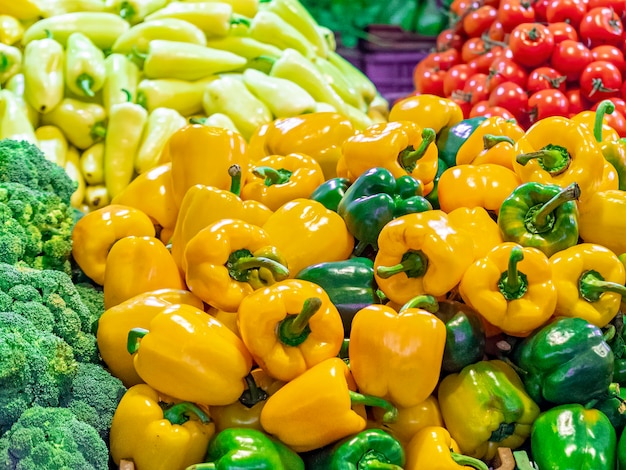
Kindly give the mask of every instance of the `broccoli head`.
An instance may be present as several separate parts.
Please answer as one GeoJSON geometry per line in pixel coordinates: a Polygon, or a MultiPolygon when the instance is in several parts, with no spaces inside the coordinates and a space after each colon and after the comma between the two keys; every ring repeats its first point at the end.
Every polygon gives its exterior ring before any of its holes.
{"type": "Polygon", "coordinates": [[[17,313],[31,322],[41,331],[53,333],[67,342],[73,349],[75,358],[81,362],[100,362],[95,333],[98,318],[85,304],[70,277],[63,272],[54,270],[40,270],[17,265],[0,263],[0,311],[17,313]]]}
{"type": "Polygon", "coordinates": [[[9,429],[18,419],[23,412],[34,404],[45,406],[59,406],[60,398],[69,394],[78,366],[73,355],[72,349],[65,341],[51,333],[37,329],[28,319],[12,312],[0,312],[0,436],[9,429]]]}
{"type": "Polygon", "coordinates": [[[76,418],[70,410],[64,408],[34,406],[22,414],[9,431],[0,438],[0,468],[7,470],[108,470],[109,456],[107,446],[94,428],[76,418]]]}
{"type": "Polygon", "coordinates": [[[103,439],[108,443],[109,432],[113,416],[119,402],[126,391],[126,389],[120,380],[112,375],[100,365],[88,363],[79,363],[77,373],[72,382],[71,387],[67,395],[61,397],[60,406],[69,408],[79,420],[86,422],[95,428],[103,439]]]}
{"type": "Polygon", "coordinates": [[[104,294],[101,286],[97,286],[91,283],[83,282],[74,284],[80,296],[84,305],[90,310],[92,317],[92,332],[95,334],[97,327],[97,322],[105,310],[104,301],[104,294]]]}
{"type": "Polygon", "coordinates": [[[0,262],[12,264],[22,263],[37,269],[56,269],[71,274],[71,265],[70,261],[72,246],[71,234],[74,224],[72,208],[61,200],[56,194],[33,189],[20,183],[8,182],[0,182],[0,262]]]}
{"type": "Polygon", "coordinates": [[[25,141],[19,141],[3,138],[0,142],[0,182],[10,182],[19,183],[36,190],[56,194],[64,204],[69,206],[71,196],[76,188],[76,183],[72,181],[63,168],[45,158],[44,154],[37,146],[25,141]]]}

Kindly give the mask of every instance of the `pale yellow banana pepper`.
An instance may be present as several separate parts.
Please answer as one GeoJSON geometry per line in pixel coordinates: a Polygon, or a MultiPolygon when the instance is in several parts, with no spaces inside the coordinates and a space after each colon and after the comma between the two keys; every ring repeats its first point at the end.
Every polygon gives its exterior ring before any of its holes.
{"type": "Polygon", "coordinates": [[[14,75],[4,84],[4,88],[13,92],[20,106],[28,118],[32,126],[35,128],[39,125],[40,119],[40,115],[26,100],[24,96],[25,88],[25,81],[23,72],[14,75]]]}
{"type": "Polygon", "coordinates": [[[237,20],[232,5],[225,2],[196,2],[174,1],[150,15],[146,18],[147,22],[155,19],[172,18],[182,19],[193,24],[203,31],[207,38],[214,37],[223,37],[229,35],[231,28],[231,23],[237,20]]]}
{"type": "Polygon", "coordinates": [[[65,64],[65,80],[67,88],[73,93],[80,97],[85,96],[94,97],[96,92],[102,88],[106,77],[105,57],[103,51],[93,44],[89,38],[80,32],[70,34],[67,40],[65,64]]]}
{"type": "Polygon", "coordinates": [[[160,79],[142,79],[139,83],[137,89],[137,97],[136,102],[142,105],[150,112],[159,107],[165,107],[175,110],[184,116],[190,116],[202,112],[204,91],[208,84],[217,79],[217,77],[209,77],[195,81],[188,81],[168,78],[160,79]]]}
{"type": "Polygon", "coordinates": [[[64,69],[65,52],[62,45],[54,39],[44,38],[29,42],[24,49],[23,61],[24,85],[24,95],[26,100],[34,109],[43,114],[50,112],[61,103],[64,95],[65,84],[64,69]]]}
{"type": "Polygon", "coordinates": [[[67,159],[67,155],[69,144],[63,132],[57,126],[51,125],[39,126],[35,131],[35,135],[38,141],[40,150],[42,151],[46,159],[64,168],[67,159]]]}
{"type": "Polygon", "coordinates": [[[104,142],[98,142],[84,150],[80,155],[79,166],[85,180],[88,185],[104,184],[104,142]]]}
{"type": "Polygon", "coordinates": [[[37,139],[35,135],[34,129],[25,111],[20,104],[15,94],[11,90],[4,89],[0,91],[0,139],[7,138],[17,140],[24,140],[37,145],[37,139]]]}
{"type": "Polygon", "coordinates": [[[143,173],[153,168],[158,165],[162,152],[170,137],[178,130],[185,126],[187,122],[185,118],[175,110],[163,107],[160,107],[153,110],[149,113],[139,148],[135,155],[134,164],[135,171],[139,174],[143,173]]]}
{"type": "Polygon", "coordinates": [[[16,74],[20,72],[22,65],[23,54],[19,48],[0,43],[0,84],[3,84],[16,74]]]}
{"type": "Polygon", "coordinates": [[[70,178],[77,183],[77,187],[70,199],[70,203],[72,207],[79,208],[83,205],[85,194],[86,183],[80,169],[79,162],[80,155],[78,149],[70,145],[67,150],[64,168],[70,178]]]}
{"type": "Polygon", "coordinates": [[[45,125],[50,124],[58,126],[64,133],[71,144],[82,150],[103,139],[106,134],[106,122],[107,114],[105,110],[101,105],[93,103],[89,103],[73,98],[64,98],[58,106],[42,116],[41,124],[45,125]]]}
{"type": "Polygon", "coordinates": [[[147,52],[150,41],[157,39],[164,39],[203,46],[207,46],[207,40],[203,31],[193,24],[185,20],[174,18],[164,18],[162,19],[155,19],[137,24],[132,27],[125,33],[117,39],[112,49],[114,53],[126,54],[130,54],[135,51],[143,53],[147,52]]]}
{"type": "Polygon", "coordinates": [[[39,2],[35,0],[0,0],[0,14],[12,16],[20,20],[35,20],[41,15],[42,11],[39,2]]]}
{"type": "Polygon", "coordinates": [[[169,3],[169,0],[105,0],[105,6],[106,10],[117,14],[122,18],[132,24],[138,23],[144,20],[147,16],[164,7],[169,3]]]}
{"type": "Polygon", "coordinates": [[[137,65],[129,58],[125,55],[120,53],[111,53],[105,60],[105,81],[102,90],[102,103],[107,113],[114,104],[124,103],[130,100],[133,101],[137,98],[137,91],[140,75],[140,71],[137,65]]]}
{"type": "Polygon", "coordinates": [[[24,32],[24,26],[18,19],[13,16],[4,14],[0,14],[0,43],[8,45],[14,45],[20,41],[24,32]]]}

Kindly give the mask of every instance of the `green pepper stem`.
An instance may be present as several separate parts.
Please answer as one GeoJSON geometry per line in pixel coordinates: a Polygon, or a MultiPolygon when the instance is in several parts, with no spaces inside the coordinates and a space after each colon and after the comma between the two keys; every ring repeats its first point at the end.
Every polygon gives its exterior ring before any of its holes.
{"type": "Polygon", "coordinates": [[[148,334],[149,330],[142,328],[132,328],[129,332],[127,338],[127,350],[131,355],[137,352],[140,346],[141,339],[147,334],[148,334]]]}
{"type": "Polygon", "coordinates": [[[85,73],[78,75],[76,80],[76,84],[78,87],[86,96],[91,97],[96,96],[92,88],[94,82],[93,77],[85,73]]]}
{"type": "Polygon", "coordinates": [[[615,111],[615,106],[613,102],[609,100],[604,100],[599,103],[595,113],[594,125],[593,130],[594,136],[597,142],[601,142],[603,134],[603,123],[605,114],[611,114],[615,111]]]}
{"type": "Polygon", "coordinates": [[[118,13],[120,17],[127,21],[131,19],[132,17],[136,15],[136,12],[132,5],[128,2],[122,2],[120,5],[118,13]]]}
{"type": "Polygon", "coordinates": [[[207,119],[206,117],[192,117],[190,118],[189,119],[189,123],[192,124],[204,125],[207,119]]]}
{"type": "Polygon", "coordinates": [[[349,353],[350,339],[348,338],[344,338],[339,352],[338,355],[339,358],[345,359],[349,358],[349,353]]]}
{"type": "Polygon", "coordinates": [[[216,470],[218,465],[214,462],[204,462],[206,463],[201,463],[192,465],[185,468],[185,470],[216,470]]]}
{"type": "Polygon", "coordinates": [[[130,103],[131,101],[132,103],[132,94],[128,89],[124,88],[121,89],[121,90],[124,94],[126,97],[126,101],[130,103]]]}
{"type": "Polygon", "coordinates": [[[532,221],[533,225],[540,230],[548,225],[548,218],[551,213],[566,202],[578,199],[581,193],[580,188],[576,182],[574,182],[564,188],[557,194],[548,201],[539,209],[532,214],[532,221]]]}
{"type": "Polygon", "coordinates": [[[490,134],[484,134],[483,139],[484,150],[488,150],[492,148],[498,144],[504,142],[514,145],[513,139],[507,136],[499,136],[490,134]]]}
{"type": "Polygon", "coordinates": [[[95,124],[94,125],[90,131],[90,135],[93,139],[97,141],[102,140],[106,137],[107,132],[107,128],[105,123],[103,122],[99,122],[95,124]]]}
{"type": "Polygon", "coordinates": [[[605,281],[602,275],[596,271],[590,270],[582,273],[579,279],[578,288],[580,295],[589,302],[594,302],[598,301],[603,293],[607,292],[611,292],[626,296],[626,286],[615,282],[605,281]]]}
{"type": "Polygon", "coordinates": [[[387,462],[383,462],[379,460],[368,460],[366,466],[368,470],[403,470],[403,467],[387,462]]]}
{"type": "Polygon", "coordinates": [[[362,405],[382,408],[386,411],[383,416],[383,423],[392,423],[396,421],[398,417],[398,409],[388,401],[382,398],[369,395],[366,395],[352,391],[349,391],[350,400],[353,405],[362,405]]]}
{"type": "Polygon", "coordinates": [[[450,454],[453,460],[460,466],[469,466],[479,470],[489,470],[489,467],[482,461],[478,459],[468,456],[456,453],[457,452],[451,452],[450,454]]]}
{"type": "Polygon", "coordinates": [[[570,163],[571,158],[567,149],[561,146],[550,144],[538,151],[517,155],[515,160],[524,167],[529,161],[534,159],[538,160],[540,166],[552,175],[556,175],[561,173],[567,169],[570,163]]]}
{"type": "Polygon", "coordinates": [[[400,313],[410,308],[418,308],[426,310],[431,313],[436,313],[439,309],[439,305],[437,301],[434,296],[430,295],[419,295],[414,297],[407,302],[401,307],[399,311],[400,313]]]}
{"type": "Polygon", "coordinates": [[[380,278],[385,279],[404,272],[409,277],[419,277],[424,275],[428,266],[428,258],[420,251],[409,251],[402,257],[401,262],[393,266],[377,266],[376,273],[380,278]]]}
{"type": "Polygon", "coordinates": [[[259,387],[254,379],[254,378],[251,372],[244,378],[247,385],[247,389],[243,391],[239,399],[240,403],[248,408],[251,408],[258,403],[267,400],[268,396],[267,392],[259,387]]]}
{"type": "Polygon", "coordinates": [[[230,24],[231,26],[236,25],[242,25],[249,28],[251,25],[252,20],[249,18],[242,15],[233,14],[230,20],[230,24]]]}
{"type": "Polygon", "coordinates": [[[137,104],[146,109],[148,108],[147,97],[147,95],[143,92],[139,91],[138,93],[137,91],[136,102],[137,104]]]}
{"type": "Polygon", "coordinates": [[[242,173],[240,165],[234,164],[229,167],[228,171],[230,178],[231,176],[231,181],[230,192],[237,196],[240,196],[241,190],[241,173],[242,173]]]}
{"type": "Polygon", "coordinates": [[[232,265],[232,270],[239,272],[247,271],[253,269],[267,268],[271,272],[275,280],[281,280],[286,279],[289,275],[289,271],[287,267],[280,263],[272,259],[265,257],[251,256],[238,259],[232,265]]]}
{"type": "Polygon", "coordinates": [[[516,244],[512,249],[509,258],[507,271],[503,272],[498,283],[498,289],[505,298],[507,300],[513,300],[521,298],[524,295],[528,288],[528,284],[526,275],[518,271],[518,263],[525,258],[522,247],[516,244]]]}
{"type": "Polygon", "coordinates": [[[189,420],[189,416],[188,415],[192,413],[196,415],[202,423],[207,424],[212,420],[195,404],[188,402],[180,402],[165,410],[163,414],[165,419],[167,419],[171,424],[178,425],[183,424],[189,420]]]}
{"type": "Polygon", "coordinates": [[[412,173],[416,166],[418,160],[422,158],[431,144],[435,141],[436,134],[433,128],[423,128],[421,136],[422,140],[417,149],[414,149],[412,145],[403,150],[398,156],[398,162],[403,169],[409,174],[412,173]]]}
{"type": "Polygon", "coordinates": [[[8,68],[10,64],[9,61],[8,56],[4,53],[0,53],[0,72],[5,72],[8,68]]]}
{"type": "Polygon", "coordinates": [[[283,169],[276,169],[269,166],[260,166],[253,169],[253,174],[258,177],[266,179],[264,183],[267,186],[271,186],[275,184],[283,184],[288,182],[292,173],[290,171],[283,169]]]}
{"type": "Polygon", "coordinates": [[[289,346],[297,346],[303,343],[307,338],[310,333],[309,321],[319,310],[322,304],[322,300],[316,296],[305,299],[302,309],[298,314],[286,316],[278,325],[277,332],[277,336],[280,342],[289,346]]]}

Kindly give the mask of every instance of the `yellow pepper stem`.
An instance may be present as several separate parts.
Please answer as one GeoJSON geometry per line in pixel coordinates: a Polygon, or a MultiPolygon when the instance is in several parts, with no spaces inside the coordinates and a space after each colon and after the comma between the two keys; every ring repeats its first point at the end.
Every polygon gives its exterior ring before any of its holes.
{"type": "Polygon", "coordinates": [[[485,134],[483,137],[484,150],[488,150],[492,148],[498,144],[504,142],[514,145],[515,142],[510,137],[506,136],[489,134],[485,134]]]}
{"type": "Polygon", "coordinates": [[[428,267],[428,259],[424,253],[420,250],[418,251],[407,251],[403,256],[400,263],[393,266],[378,266],[376,271],[378,276],[383,279],[387,279],[394,275],[404,272],[409,278],[414,278],[423,276],[426,272],[428,267]]]}
{"type": "Polygon", "coordinates": [[[603,293],[608,292],[618,293],[625,297],[626,293],[626,286],[614,282],[606,281],[604,279],[600,273],[594,270],[590,270],[582,273],[579,279],[578,288],[580,295],[589,302],[594,302],[598,301],[603,293]]]}
{"type": "Polygon", "coordinates": [[[377,407],[384,409],[383,422],[386,423],[392,423],[396,421],[398,417],[398,409],[388,401],[382,398],[369,395],[366,395],[352,391],[349,391],[350,398],[352,405],[361,405],[377,407]]]}
{"type": "Polygon", "coordinates": [[[127,350],[131,355],[137,352],[140,346],[141,339],[150,331],[143,328],[132,328],[129,332],[127,338],[127,350]]]}
{"type": "Polygon", "coordinates": [[[266,392],[258,386],[252,374],[250,373],[244,378],[247,385],[247,389],[243,391],[243,392],[239,399],[239,402],[248,408],[251,408],[258,403],[267,400],[268,396],[267,392],[266,392]]]}
{"type": "Polygon", "coordinates": [[[603,123],[605,114],[612,114],[615,109],[614,103],[609,100],[604,100],[600,102],[596,110],[593,130],[594,136],[597,142],[602,142],[603,123]]]}
{"type": "Polygon", "coordinates": [[[94,81],[93,77],[85,73],[83,73],[77,77],[76,81],[78,88],[84,92],[86,96],[92,97],[96,96],[92,88],[94,81]]]}
{"type": "Polygon", "coordinates": [[[401,307],[399,311],[400,313],[410,308],[418,308],[426,310],[431,313],[435,313],[439,310],[439,306],[437,301],[434,296],[430,295],[418,295],[407,302],[401,307]]]}
{"type": "Polygon", "coordinates": [[[308,337],[311,331],[309,325],[309,321],[315,313],[319,311],[322,303],[321,299],[317,297],[310,297],[305,300],[301,311],[297,314],[293,315],[289,315],[278,324],[277,335],[279,341],[289,346],[298,346],[304,342],[308,337]]]}
{"type": "Polygon", "coordinates": [[[288,182],[293,172],[285,169],[277,169],[267,166],[261,166],[253,169],[253,174],[258,177],[264,178],[264,184],[267,186],[271,186],[275,184],[283,184],[288,182]]]}
{"type": "Polygon", "coordinates": [[[165,410],[163,414],[165,419],[167,419],[172,424],[177,425],[181,425],[188,421],[190,414],[195,414],[203,424],[207,424],[212,420],[196,405],[189,402],[182,402],[176,404],[165,410]]]}
{"type": "Polygon", "coordinates": [[[564,188],[557,194],[545,203],[541,205],[532,206],[525,217],[525,226],[528,231],[534,233],[542,233],[551,230],[554,225],[556,218],[553,213],[555,210],[566,202],[578,199],[581,193],[580,188],[576,182],[574,182],[564,188]]]}
{"type": "Polygon", "coordinates": [[[452,458],[458,465],[462,467],[466,466],[474,468],[480,470],[490,470],[486,463],[478,459],[468,456],[453,452],[450,453],[452,458]]]}
{"type": "Polygon", "coordinates": [[[230,178],[231,176],[231,181],[230,192],[237,196],[240,196],[241,190],[241,168],[238,164],[234,164],[229,167],[228,171],[230,178]]]}
{"type": "Polygon", "coordinates": [[[98,122],[92,127],[90,131],[90,135],[94,141],[99,141],[105,138],[106,137],[107,129],[106,124],[103,122],[98,122]]]}
{"type": "Polygon", "coordinates": [[[430,145],[435,141],[436,134],[433,128],[423,128],[421,136],[422,140],[418,148],[416,149],[411,145],[398,154],[398,162],[400,166],[406,170],[409,174],[413,172],[416,166],[418,160],[422,158],[430,145]]]}
{"type": "Polygon", "coordinates": [[[549,144],[538,151],[518,155],[515,160],[524,167],[530,160],[537,160],[537,161],[541,168],[548,172],[553,176],[555,176],[566,171],[570,164],[571,160],[571,156],[566,148],[558,145],[549,144]]]}
{"type": "Polygon", "coordinates": [[[519,272],[518,268],[518,264],[524,257],[522,246],[515,246],[511,251],[509,258],[508,267],[507,271],[503,272],[498,283],[498,288],[499,290],[506,300],[513,300],[521,298],[526,293],[528,286],[527,276],[523,273],[519,272]]]}
{"type": "Polygon", "coordinates": [[[251,276],[253,271],[263,269],[268,271],[274,281],[286,279],[289,275],[289,271],[287,267],[277,261],[267,257],[261,256],[254,256],[248,249],[243,249],[234,251],[229,257],[226,266],[231,277],[235,280],[241,282],[249,282],[253,276],[251,276]]]}

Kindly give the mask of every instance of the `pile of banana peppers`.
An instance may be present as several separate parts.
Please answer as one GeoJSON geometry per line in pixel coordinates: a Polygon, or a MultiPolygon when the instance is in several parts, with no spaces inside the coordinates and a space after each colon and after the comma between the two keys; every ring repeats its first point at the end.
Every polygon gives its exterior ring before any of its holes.
{"type": "Polygon", "coordinates": [[[314,113],[276,120],[257,129],[248,142],[231,130],[192,123],[173,133],[158,165],[138,177],[107,206],[81,217],[74,232],[74,258],[86,275],[104,288],[107,309],[99,321],[98,342],[103,361],[129,388],[112,421],[110,443],[113,460],[132,459],[140,469],[274,468],[375,469],[490,468],[500,448],[513,448],[520,464],[531,461],[540,469],[569,468],[613,469],[626,462],[625,407],[620,385],[626,384],[626,334],[623,321],[626,239],[626,146],[603,121],[611,103],[575,116],[546,118],[524,131],[516,123],[497,117],[464,119],[458,106],[443,98],[420,94],[394,104],[387,121],[357,131],[346,117],[333,113],[314,113]]]}

